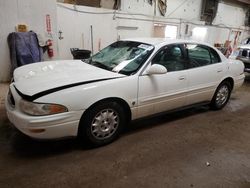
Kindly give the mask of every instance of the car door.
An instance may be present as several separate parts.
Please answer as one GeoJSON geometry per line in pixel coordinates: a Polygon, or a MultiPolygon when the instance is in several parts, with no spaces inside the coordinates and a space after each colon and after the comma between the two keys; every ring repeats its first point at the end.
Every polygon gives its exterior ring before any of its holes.
{"type": "Polygon", "coordinates": [[[183,106],[186,104],[186,95],[188,84],[186,65],[186,61],[184,56],[183,49],[181,45],[168,45],[160,49],[152,59],[146,70],[139,76],[138,95],[138,117],[141,117],[169,110],[183,106]],[[147,75],[147,69],[154,64],[158,64],[162,65],[167,68],[167,73],[163,74],[155,74],[147,75]]]}
{"type": "Polygon", "coordinates": [[[188,59],[187,64],[188,62],[188,68],[187,73],[189,80],[188,87],[189,87],[187,95],[187,105],[188,105],[211,100],[216,89],[223,77],[225,71],[225,67],[224,67],[218,54],[215,50],[209,47],[204,45],[192,44],[186,44],[185,46],[188,59]]]}

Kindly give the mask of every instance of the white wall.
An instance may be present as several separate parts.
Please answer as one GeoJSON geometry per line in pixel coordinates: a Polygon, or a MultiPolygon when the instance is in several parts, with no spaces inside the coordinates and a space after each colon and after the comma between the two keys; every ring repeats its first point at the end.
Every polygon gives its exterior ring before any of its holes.
{"type": "MultiPolygon", "coordinates": [[[[56,18],[56,0],[42,0],[44,1],[38,0],[0,0],[0,50],[0,82],[9,81],[10,79],[10,66],[11,66],[7,41],[8,34],[15,31],[15,27],[17,24],[24,23],[28,25],[28,29],[33,31],[39,34],[45,38],[49,38],[46,35],[46,25],[45,18],[46,14],[50,14],[52,24],[52,28],[54,40],[55,47],[57,47],[57,41],[55,37],[57,30],[56,25],[57,27],[56,18]]],[[[55,54],[57,49],[55,48],[55,54]]]]}
{"type": "Polygon", "coordinates": [[[157,6],[155,15],[154,5],[150,6],[146,0],[122,0],[121,5],[121,10],[117,11],[108,9],[69,5],[60,3],[56,3],[56,0],[0,0],[0,26],[1,30],[0,35],[0,81],[9,81],[10,63],[8,46],[6,40],[9,33],[14,31],[15,25],[19,23],[27,23],[31,29],[46,37],[45,20],[45,15],[50,13],[52,21],[54,44],[54,50],[57,52],[55,58],[62,59],[73,59],[69,48],[82,48],[91,50],[91,42],[90,27],[93,26],[94,48],[94,52],[98,52],[99,46],[102,48],[114,41],[120,38],[143,37],[149,37],[153,36],[154,27],[154,23],[167,24],[178,26],[178,37],[183,38],[192,39],[191,31],[195,27],[199,26],[208,27],[208,34],[203,40],[211,44],[218,43],[224,43],[230,36],[231,30],[238,30],[242,31],[241,39],[250,35],[249,31],[245,31],[244,23],[245,13],[242,7],[220,3],[218,8],[218,12],[214,21],[214,26],[205,26],[203,22],[199,20],[201,10],[202,0],[168,0],[167,12],[165,17],[161,16],[157,6]],[[64,38],[61,40],[58,39],[58,31],[61,30],[64,38]],[[189,27],[189,32],[185,35],[185,28],[188,23],[189,27]]]}
{"type": "Polygon", "coordinates": [[[246,14],[243,8],[236,6],[228,5],[230,4],[219,3],[218,8],[217,15],[216,13],[216,18],[215,18],[213,23],[214,25],[218,25],[232,27],[239,27],[244,25],[245,16],[246,14]]]}
{"type": "MultiPolygon", "coordinates": [[[[185,1],[181,0],[168,0],[167,3],[167,12],[165,16],[167,18],[178,18],[190,20],[199,20],[200,14],[201,2],[203,1],[199,0],[189,0],[185,1]]],[[[158,5],[156,8],[156,15],[154,15],[154,2],[152,6],[146,1],[144,0],[122,0],[121,6],[121,10],[130,13],[136,13],[145,14],[153,16],[160,16],[160,13],[158,9],[158,5]]]]}
{"type": "Polygon", "coordinates": [[[59,41],[59,54],[61,59],[68,59],[72,58],[69,48],[75,47],[88,49],[91,50],[90,25],[93,25],[94,39],[94,52],[98,52],[98,44],[101,40],[101,48],[120,38],[143,37],[152,37],[154,32],[153,24],[157,23],[174,25],[178,26],[179,33],[178,38],[196,39],[191,34],[192,29],[195,27],[206,27],[208,28],[206,37],[202,40],[211,44],[218,43],[224,43],[229,37],[232,28],[242,31],[242,38],[250,33],[248,32],[244,32],[244,23],[245,13],[243,8],[220,3],[218,7],[218,12],[214,21],[214,26],[205,26],[204,22],[200,21],[200,15],[202,3],[202,0],[189,0],[185,1],[181,0],[168,0],[167,12],[165,17],[161,17],[157,6],[156,9],[156,15],[154,3],[152,6],[145,0],[122,0],[121,5],[121,10],[117,11],[100,8],[87,7],[62,4],[58,3],[57,9],[58,19],[58,29],[63,31],[64,39],[59,41]],[[185,25],[189,24],[189,31],[187,35],[185,33],[185,25]],[[91,12],[96,14],[90,14],[91,12]]]}
{"type": "Polygon", "coordinates": [[[72,57],[70,52],[70,48],[82,48],[86,49],[91,50],[91,34],[90,29],[92,24],[93,32],[93,37],[94,51],[97,52],[98,50],[99,40],[101,49],[117,39],[117,34],[116,29],[117,23],[113,19],[113,14],[97,14],[103,12],[107,13],[111,11],[110,10],[98,8],[78,6],[62,4],[58,4],[57,8],[58,22],[58,30],[61,30],[63,38],[62,40],[58,40],[59,48],[59,59],[71,59],[72,57]],[[89,14],[83,13],[81,11],[93,12],[96,14],[89,14]],[[75,9],[76,11],[72,11],[75,9]]]}

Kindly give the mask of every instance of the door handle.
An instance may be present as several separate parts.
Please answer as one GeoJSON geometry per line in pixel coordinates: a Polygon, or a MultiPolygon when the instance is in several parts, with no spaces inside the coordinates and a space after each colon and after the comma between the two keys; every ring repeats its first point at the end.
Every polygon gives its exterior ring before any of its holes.
{"type": "Polygon", "coordinates": [[[180,75],[179,80],[185,80],[187,78],[185,76],[181,76],[180,75]]]}
{"type": "Polygon", "coordinates": [[[221,69],[217,70],[217,73],[219,73],[223,71],[224,70],[221,69]]]}

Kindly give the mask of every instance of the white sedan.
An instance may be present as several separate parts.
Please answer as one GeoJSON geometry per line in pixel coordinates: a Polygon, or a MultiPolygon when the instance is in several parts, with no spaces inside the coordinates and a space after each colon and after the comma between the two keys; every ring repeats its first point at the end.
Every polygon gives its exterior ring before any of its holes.
{"type": "Polygon", "coordinates": [[[244,66],[242,62],[237,60],[229,60],[216,49],[206,44],[181,40],[170,40],[148,38],[146,39],[135,39],[118,41],[105,48],[87,60],[52,61],[32,64],[17,68],[14,72],[14,79],[10,86],[6,102],[7,113],[10,121],[22,132],[31,137],[41,139],[50,139],[73,136],[79,137],[95,146],[103,145],[111,142],[117,138],[123,127],[127,125],[129,121],[166,111],[201,104],[209,104],[214,109],[222,109],[227,103],[230,97],[231,91],[241,86],[244,80],[244,66]]]}

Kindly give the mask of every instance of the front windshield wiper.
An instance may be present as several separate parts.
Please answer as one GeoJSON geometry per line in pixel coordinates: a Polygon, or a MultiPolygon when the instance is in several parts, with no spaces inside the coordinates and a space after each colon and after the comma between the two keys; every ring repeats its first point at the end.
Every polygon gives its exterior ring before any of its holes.
{"type": "Polygon", "coordinates": [[[95,66],[100,68],[104,68],[103,69],[111,71],[111,68],[108,66],[97,61],[93,61],[92,58],[90,58],[87,63],[95,66]]]}

